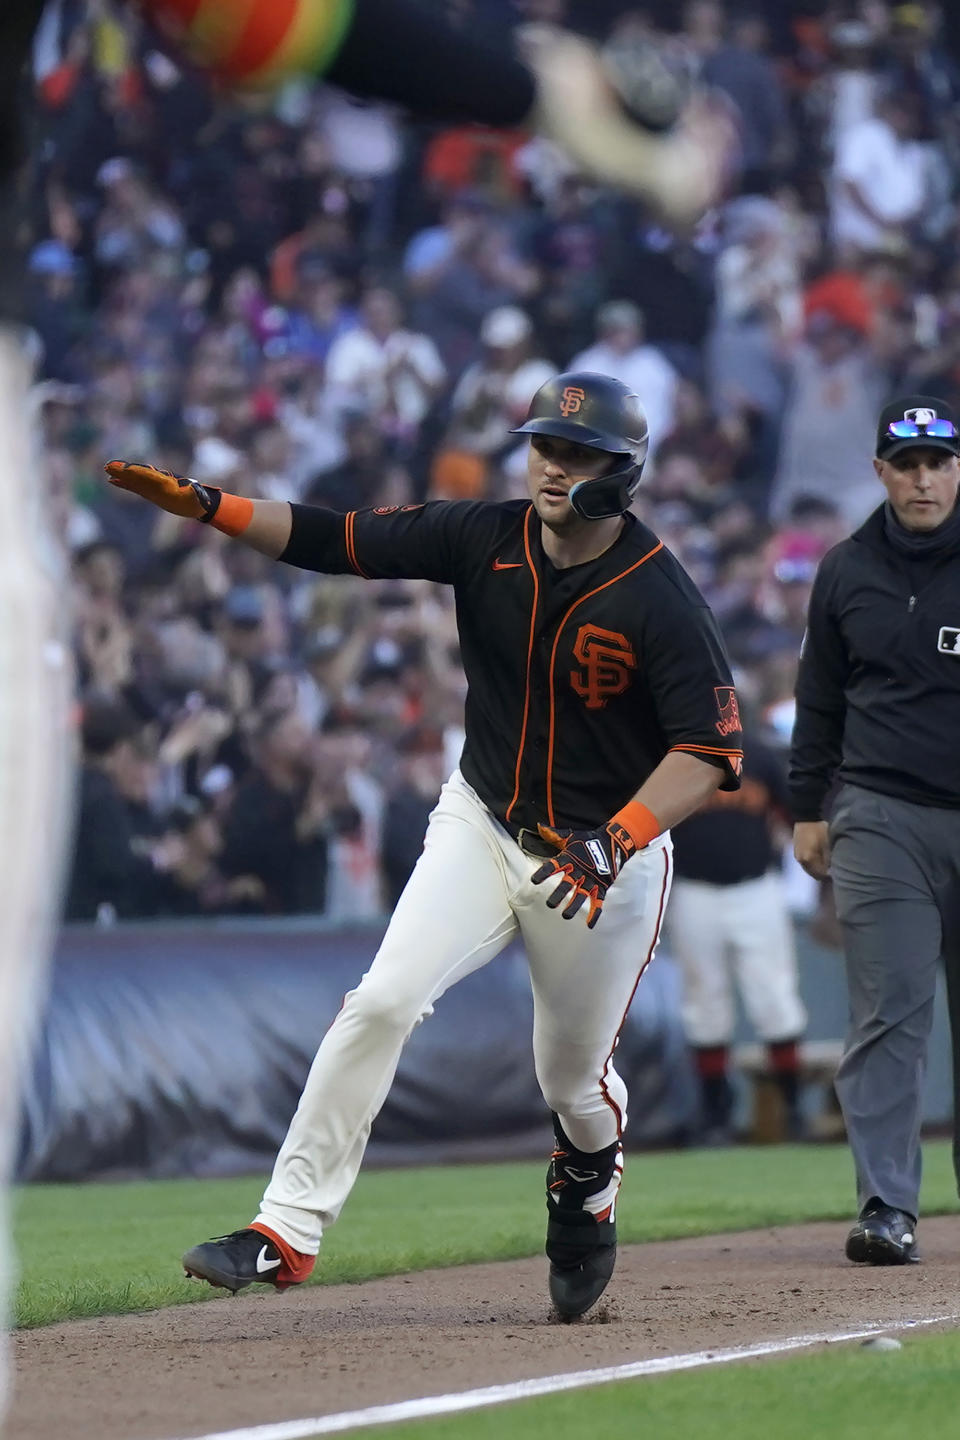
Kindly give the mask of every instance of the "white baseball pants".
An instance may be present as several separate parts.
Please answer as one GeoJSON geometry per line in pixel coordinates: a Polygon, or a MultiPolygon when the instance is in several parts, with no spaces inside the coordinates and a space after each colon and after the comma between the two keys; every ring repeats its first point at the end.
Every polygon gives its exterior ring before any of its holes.
{"type": "Polygon", "coordinates": [[[687,1039],[695,1047],[726,1045],[732,1039],[735,1023],[735,982],[749,1020],[763,1042],[797,1037],[805,1030],[807,1016],[799,995],[794,935],[781,877],[774,870],[762,877],[727,886],[677,878],[673,888],[668,925],[671,950],[681,968],[683,983],[682,1018],[687,1039]]]}
{"type": "Polygon", "coordinates": [[[565,1132],[578,1149],[593,1153],[617,1139],[626,1122],[626,1089],[612,1062],[618,1036],[640,976],[655,951],[670,885],[673,849],[666,834],[629,861],[609,891],[599,923],[591,932],[586,926],[586,906],[570,921],[546,906],[552,883],[533,886],[531,878],[543,860],[527,855],[497,821],[457,771],[445,785],[426,832],[424,850],[399,901],[377,955],[356,989],[350,992],[318,1051],[257,1217],[301,1253],[316,1254],[323,1229],[335,1221],[355,1181],[374,1120],[390,1089],[405,1041],[449,987],[489,962],[518,934],[525,942],[534,999],[533,1051],[538,1081],[548,1107],[559,1114],[565,1132]]]}

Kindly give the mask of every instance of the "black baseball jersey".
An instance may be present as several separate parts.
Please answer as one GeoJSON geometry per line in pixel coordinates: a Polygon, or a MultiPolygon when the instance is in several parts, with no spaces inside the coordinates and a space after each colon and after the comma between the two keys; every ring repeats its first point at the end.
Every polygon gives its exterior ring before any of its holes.
{"type": "Polygon", "coordinates": [[[294,504],[292,537],[281,559],[301,567],[329,573],[353,572],[371,578],[422,578],[454,586],[462,657],[468,688],[461,772],[495,816],[515,824],[596,829],[628,802],[670,749],[688,751],[725,769],[723,788],[737,789],[742,756],[739,713],[726,654],[714,617],[682,567],[649,529],[629,515],[617,541],[596,559],[561,570],[542,551],[539,519],[528,501],[502,503],[457,501],[359,511],[346,514],[294,504]]]}
{"type": "Polygon", "coordinates": [[[957,718],[960,713],[960,552],[911,561],[906,559],[887,541],[882,505],[853,535],[832,549],[821,562],[811,595],[807,631],[798,668],[796,717],[791,748],[790,786],[795,820],[818,821],[834,779],[931,807],[960,808],[960,749],[957,742],[957,718]]]}
{"type": "Polygon", "coordinates": [[[790,808],[785,765],[778,755],[761,741],[750,735],[746,744],[741,787],[737,793],[715,792],[702,808],[673,829],[675,880],[686,879],[725,887],[758,878],[779,863],[779,854],[774,843],[773,822],[778,816],[784,825],[789,822],[790,808]]]}

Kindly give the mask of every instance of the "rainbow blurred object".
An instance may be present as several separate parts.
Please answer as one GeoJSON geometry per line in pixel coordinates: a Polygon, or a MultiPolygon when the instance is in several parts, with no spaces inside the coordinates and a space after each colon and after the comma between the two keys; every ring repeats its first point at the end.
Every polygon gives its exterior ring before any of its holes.
{"type": "Polygon", "coordinates": [[[143,0],[143,9],[167,33],[213,73],[232,84],[266,89],[295,74],[321,72],[338,50],[353,12],[352,0],[143,0]]]}

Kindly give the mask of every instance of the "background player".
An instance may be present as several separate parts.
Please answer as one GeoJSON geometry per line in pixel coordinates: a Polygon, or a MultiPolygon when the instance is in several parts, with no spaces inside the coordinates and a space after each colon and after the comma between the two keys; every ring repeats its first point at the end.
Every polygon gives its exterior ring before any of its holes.
{"type": "Polygon", "coordinates": [[[463,664],[468,682],[464,753],[431,818],[423,851],[368,973],[347,999],[320,1047],[255,1223],[232,1234],[194,1247],[183,1259],[187,1272],[234,1291],[256,1280],[287,1287],[310,1274],[323,1230],[336,1219],[358,1172],[372,1123],[388,1093],[405,1040],[448,987],[489,961],[518,934],[525,941],[534,997],[534,1052],[538,1081],[553,1115],[557,1143],[548,1175],[550,1293],[561,1317],[579,1316],[598,1299],[612,1272],[616,1251],[615,1204],[621,1173],[627,1092],[612,1063],[618,1035],[640,976],[657,943],[672,872],[669,830],[721,786],[736,789],[742,754],[729,669],[714,618],[680,565],[647,528],[628,513],[647,451],[647,423],[638,399],[620,382],[588,372],[559,375],[542,387],[520,432],[529,434],[528,501],[435,503],[348,513],[233,496],[141,464],[109,463],[111,481],[179,515],[206,521],[272,557],[309,569],[377,578],[422,578],[455,585],[463,664]]]}
{"type": "Polygon", "coordinates": [[[736,1021],[735,994],[738,990],[748,1018],[767,1049],[768,1067],[782,1095],[786,1134],[796,1139],[803,1129],[799,1107],[798,1046],[808,1018],[799,995],[795,944],[776,839],[777,828],[787,834],[789,797],[784,766],[770,748],[752,735],[747,740],[741,789],[734,793],[717,792],[698,813],[679,825],[673,834],[675,873],[668,924],[671,948],[683,975],[682,1018],[687,1039],[694,1052],[701,1093],[701,1142],[718,1145],[732,1140],[733,1093],[728,1076],[729,1054],[736,1021]]]}

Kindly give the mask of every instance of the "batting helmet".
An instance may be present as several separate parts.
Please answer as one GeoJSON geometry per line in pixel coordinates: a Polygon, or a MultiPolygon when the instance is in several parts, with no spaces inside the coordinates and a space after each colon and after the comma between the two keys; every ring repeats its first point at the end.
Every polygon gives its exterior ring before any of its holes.
{"type": "Polygon", "coordinates": [[[625,465],[612,467],[606,474],[574,484],[568,497],[574,510],[585,519],[601,519],[625,513],[639,484],[648,448],[648,423],[642,404],[628,386],[613,377],[593,372],[569,372],[553,377],[538,390],[532,401],[526,421],[512,433],[545,435],[564,439],[626,459],[625,465]]]}

